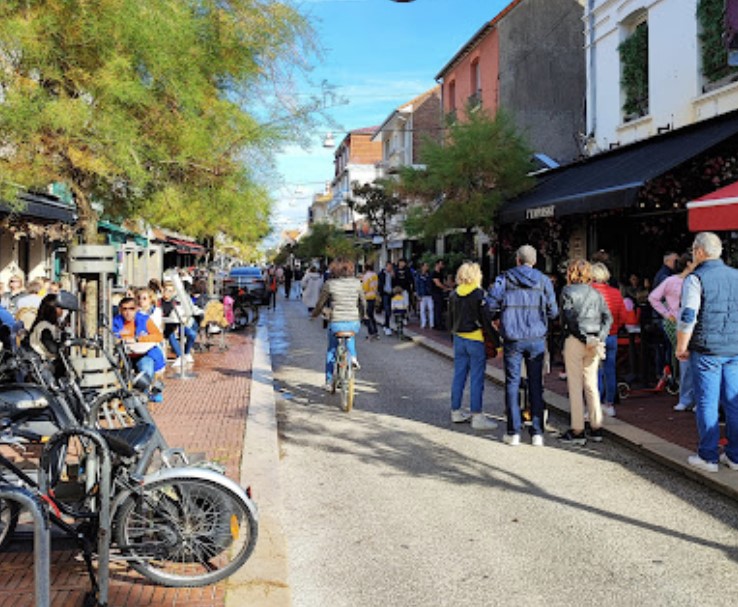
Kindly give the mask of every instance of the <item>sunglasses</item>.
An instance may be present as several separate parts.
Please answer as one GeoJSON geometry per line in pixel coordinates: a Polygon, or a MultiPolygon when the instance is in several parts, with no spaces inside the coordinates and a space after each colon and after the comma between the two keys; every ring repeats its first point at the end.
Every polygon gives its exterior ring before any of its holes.
{"type": "Polygon", "coordinates": [[[129,306],[125,306],[120,308],[121,311],[131,311],[137,309],[134,307],[129,306]]]}

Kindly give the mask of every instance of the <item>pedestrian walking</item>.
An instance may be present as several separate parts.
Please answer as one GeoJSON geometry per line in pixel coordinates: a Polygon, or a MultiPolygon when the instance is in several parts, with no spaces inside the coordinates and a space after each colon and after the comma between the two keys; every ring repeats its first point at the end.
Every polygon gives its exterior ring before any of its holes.
{"type": "Polygon", "coordinates": [[[683,360],[689,359],[692,367],[696,408],[695,412],[699,441],[697,453],[688,457],[688,463],[695,468],[709,472],[717,472],[719,460],[733,470],[738,470],[738,270],[727,266],[721,259],[722,243],[718,236],[711,232],[701,232],[695,236],[692,251],[695,268],[684,280],[681,299],[681,308],[677,326],[677,359],[683,360]],[[727,444],[723,453],[719,453],[720,428],[719,421],[719,407],[722,399],[724,409],[727,444]]]}
{"type": "Polygon", "coordinates": [[[488,303],[493,316],[499,319],[500,334],[503,339],[503,361],[505,373],[505,405],[507,421],[507,432],[503,438],[505,443],[512,446],[519,445],[522,422],[519,399],[522,363],[525,359],[531,411],[531,441],[534,446],[544,446],[543,369],[549,320],[558,316],[558,308],[551,280],[533,267],[537,259],[536,249],[529,245],[523,245],[516,252],[516,266],[497,277],[489,292],[488,303]]]}
{"type": "Polygon", "coordinates": [[[283,274],[284,286],[284,290],[285,298],[289,299],[291,294],[293,277],[294,277],[294,272],[291,266],[289,265],[284,268],[283,274]]]}
{"type": "Polygon", "coordinates": [[[419,302],[420,320],[420,327],[425,328],[427,327],[432,328],[435,326],[434,321],[434,306],[432,294],[432,287],[431,276],[428,263],[423,263],[416,280],[416,291],[419,302]]]}
{"type": "Polygon", "coordinates": [[[559,437],[562,442],[583,445],[588,441],[585,434],[584,405],[586,401],[591,426],[590,437],[595,442],[602,441],[602,411],[598,385],[598,370],[600,361],[606,357],[605,344],[614,318],[601,294],[591,286],[592,278],[592,265],[584,259],[574,259],[567,268],[567,283],[562,290],[561,297],[562,328],[564,336],[564,359],[570,405],[571,427],[559,437]]]}
{"type": "Polygon", "coordinates": [[[367,308],[366,312],[367,316],[366,322],[368,333],[367,339],[379,339],[378,330],[375,315],[375,308],[378,295],[378,276],[373,268],[373,263],[368,262],[365,267],[365,271],[362,277],[362,285],[364,292],[367,308]]]}
{"type": "Polygon", "coordinates": [[[483,430],[491,430],[497,428],[497,424],[482,413],[486,359],[483,329],[491,334],[494,330],[491,325],[489,310],[481,284],[482,276],[481,269],[477,263],[468,262],[461,265],[457,272],[456,279],[457,286],[449,298],[449,327],[453,335],[454,361],[454,371],[451,395],[451,422],[460,423],[471,420],[472,429],[483,430]],[[462,399],[467,377],[470,385],[470,414],[462,410],[462,399]]]}
{"type": "Polygon", "coordinates": [[[379,293],[381,297],[384,316],[384,331],[385,335],[392,335],[392,330],[390,325],[391,313],[391,300],[393,293],[394,267],[392,263],[388,261],[384,269],[380,272],[378,277],[379,293]]]}
{"type": "Polygon", "coordinates": [[[278,286],[279,280],[276,269],[271,265],[266,274],[265,281],[269,299],[268,307],[271,307],[272,311],[276,309],[276,303],[278,286]]]}
{"type": "Polygon", "coordinates": [[[445,283],[444,260],[438,259],[434,265],[434,269],[431,275],[431,295],[433,303],[433,327],[438,330],[446,330],[444,316],[444,311],[445,295],[449,290],[445,283]]]}
{"type": "Polygon", "coordinates": [[[305,273],[301,281],[302,295],[302,299],[307,308],[308,312],[312,312],[318,300],[323,283],[323,279],[317,264],[313,264],[305,273]]]}

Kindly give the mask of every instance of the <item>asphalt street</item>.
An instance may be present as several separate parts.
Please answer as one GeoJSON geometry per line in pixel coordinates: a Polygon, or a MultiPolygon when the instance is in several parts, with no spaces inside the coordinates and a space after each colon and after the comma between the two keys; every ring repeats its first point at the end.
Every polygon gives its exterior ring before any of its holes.
{"type": "Polygon", "coordinates": [[[359,370],[355,408],[349,415],[340,410],[338,398],[322,391],[326,334],[320,321],[309,321],[301,302],[281,299],[276,311],[264,312],[269,330],[280,434],[280,467],[292,605],[296,607],[563,605],[697,605],[730,604],[738,583],[738,509],[735,502],[695,483],[621,445],[609,441],[580,448],[559,445],[554,434],[565,422],[555,419],[544,448],[532,447],[526,437],[518,448],[502,444],[502,392],[490,382],[485,389],[485,410],[501,423],[495,432],[476,432],[467,425],[449,423],[451,362],[410,342],[384,337],[377,343],[359,339],[359,370]]]}

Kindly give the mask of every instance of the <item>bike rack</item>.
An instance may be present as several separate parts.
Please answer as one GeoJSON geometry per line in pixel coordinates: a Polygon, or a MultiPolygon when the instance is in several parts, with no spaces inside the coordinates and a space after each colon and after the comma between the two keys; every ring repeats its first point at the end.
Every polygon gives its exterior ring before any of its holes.
{"type": "Polygon", "coordinates": [[[41,455],[39,477],[39,490],[43,496],[49,492],[48,479],[49,459],[54,448],[57,444],[71,436],[84,436],[94,442],[102,455],[102,462],[100,466],[99,487],[100,505],[98,523],[98,592],[97,603],[99,607],[108,607],[110,546],[112,537],[111,530],[110,496],[111,490],[110,483],[112,472],[110,452],[106,442],[99,433],[91,429],[80,427],[74,427],[61,430],[53,435],[44,447],[41,455]]]}
{"type": "Polygon", "coordinates": [[[31,514],[34,526],[34,578],[36,607],[50,607],[50,533],[48,512],[43,502],[27,489],[3,483],[0,487],[0,498],[10,501],[14,501],[31,514]]]}

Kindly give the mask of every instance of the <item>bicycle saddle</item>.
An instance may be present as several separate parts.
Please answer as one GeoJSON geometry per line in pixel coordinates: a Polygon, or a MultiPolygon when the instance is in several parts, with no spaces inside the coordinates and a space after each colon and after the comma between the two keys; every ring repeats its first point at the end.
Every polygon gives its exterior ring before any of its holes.
{"type": "Polygon", "coordinates": [[[99,429],[99,433],[105,440],[112,451],[124,457],[132,457],[141,453],[154,436],[155,428],[152,424],[142,423],[131,427],[116,429],[99,429]]]}

